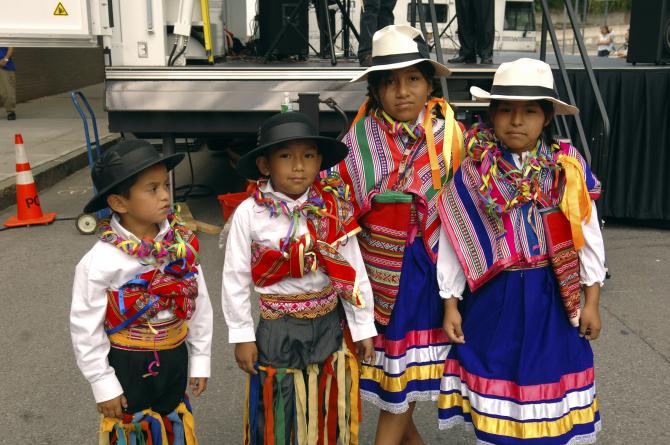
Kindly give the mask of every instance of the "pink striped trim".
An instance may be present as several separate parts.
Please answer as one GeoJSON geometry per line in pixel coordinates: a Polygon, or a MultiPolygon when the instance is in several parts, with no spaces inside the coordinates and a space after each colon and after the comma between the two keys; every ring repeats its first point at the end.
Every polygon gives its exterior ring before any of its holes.
{"type": "Polygon", "coordinates": [[[563,398],[567,392],[585,387],[594,383],[594,371],[593,367],[580,372],[563,375],[559,382],[533,385],[519,385],[511,381],[485,378],[469,373],[459,365],[458,361],[453,359],[446,359],[444,370],[444,376],[457,376],[467,385],[469,389],[482,395],[508,398],[520,402],[531,402],[563,398]]]}
{"type": "Polygon", "coordinates": [[[407,349],[418,347],[423,347],[438,343],[448,343],[448,339],[442,328],[427,330],[417,330],[408,332],[403,340],[386,340],[382,334],[375,336],[374,343],[375,348],[384,349],[385,355],[397,356],[406,354],[407,349]]]}

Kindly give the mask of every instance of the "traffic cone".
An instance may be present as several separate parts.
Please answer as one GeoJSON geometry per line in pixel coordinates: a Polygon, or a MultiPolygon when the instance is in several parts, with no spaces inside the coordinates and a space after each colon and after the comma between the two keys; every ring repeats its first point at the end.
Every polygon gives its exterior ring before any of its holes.
{"type": "Polygon", "coordinates": [[[10,218],[3,224],[7,227],[16,227],[41,224],[48,224],[54,221],[56,213],[43,214],[41,207],[37,190],[23,144],[23,139],[21,134],[15,134],[16,177],[17,215],[10,218]]]}

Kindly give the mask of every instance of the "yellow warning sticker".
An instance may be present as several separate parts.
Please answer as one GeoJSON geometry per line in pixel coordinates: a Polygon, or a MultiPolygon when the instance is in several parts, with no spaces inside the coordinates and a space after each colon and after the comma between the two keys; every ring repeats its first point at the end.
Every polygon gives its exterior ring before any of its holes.
{"type": "Polygon", "coordinates": [[[56,16],[67,16],[69,15],[67,11],[63,5],[60,1],[54,11],[53,15],[56,16]]]}

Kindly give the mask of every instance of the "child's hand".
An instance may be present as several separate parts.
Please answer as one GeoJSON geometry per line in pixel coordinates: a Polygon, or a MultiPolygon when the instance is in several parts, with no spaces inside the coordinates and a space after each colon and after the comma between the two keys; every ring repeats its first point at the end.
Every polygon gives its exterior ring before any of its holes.
{"type": "Polygon", "coordinates": [[[451,298],[446,300],[444,304],[445,308],[443,323],[443,328],[450,342],[456,344],[464,344],[465,342],[464,336],[462,330],[462,319],[459,311],[457,307],[458,300],[455,298],[451,298]]]}
{"type": "Polygon", "coordinates": [[[596,340],[599,336],[601,329],[601,321],[599,311],[597,304],[590,304],[587,302],[581,312],[579,328],[579,336],[584,337],[588,340],[596,340]]]}
{"type": "Polygon", "coordinates": [[[97,408],[98,412],[103,414],[105,417],[122,419],[123,414],[123,410],[127,408],[127,400],[123,394],[113,399],[107,401],[101,402],[97,404],[97,408]]]}
{"type": "Polygon", "coordinates": [[[207,386],[208,378],[204,377],[192,377],[189,379],[189,383],[191,390],[192,394],[196,397],[198,397],[206,390],[207,386]]]}
{"type": "Polygon", "coordinates": [[[375,353],[374,346],[372,338],[368,338],[356,342],[357,352],[360,361],[367,364],[372,364],[374,361],[375,353]]]}
{"type": "Polygon", "coordinates": [[[256,369],[254,369],[254,365],[258,358],[258,351],[255,342],[247,342],[243,343],[237,343],[235,347],[235,358],[239,368],[248,373],[254,375],[258,373],[256,369]]]}

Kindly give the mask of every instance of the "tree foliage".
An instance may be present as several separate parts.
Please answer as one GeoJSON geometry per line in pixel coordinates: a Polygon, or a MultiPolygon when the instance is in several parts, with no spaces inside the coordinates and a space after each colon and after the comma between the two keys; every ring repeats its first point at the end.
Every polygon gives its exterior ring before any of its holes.
{"type": "MultiPolygon", "coordinates": [[[[604,13],[606,1],[607,3],[607,8],[609,12],[622,11],[630,11],[632,0],[579,0],[579,11],[582,11],[584,1],[588,1],[588,14],[597,14],[604,13]]],[[[556,11],[562,11],[565,0],[548,0],[550,9],[556,11]]],[[[541,10],[540,2],[536,1],[536,7],[541,10]]],[[[575,7],[575,0],[568,0],[575,7]]]]}

